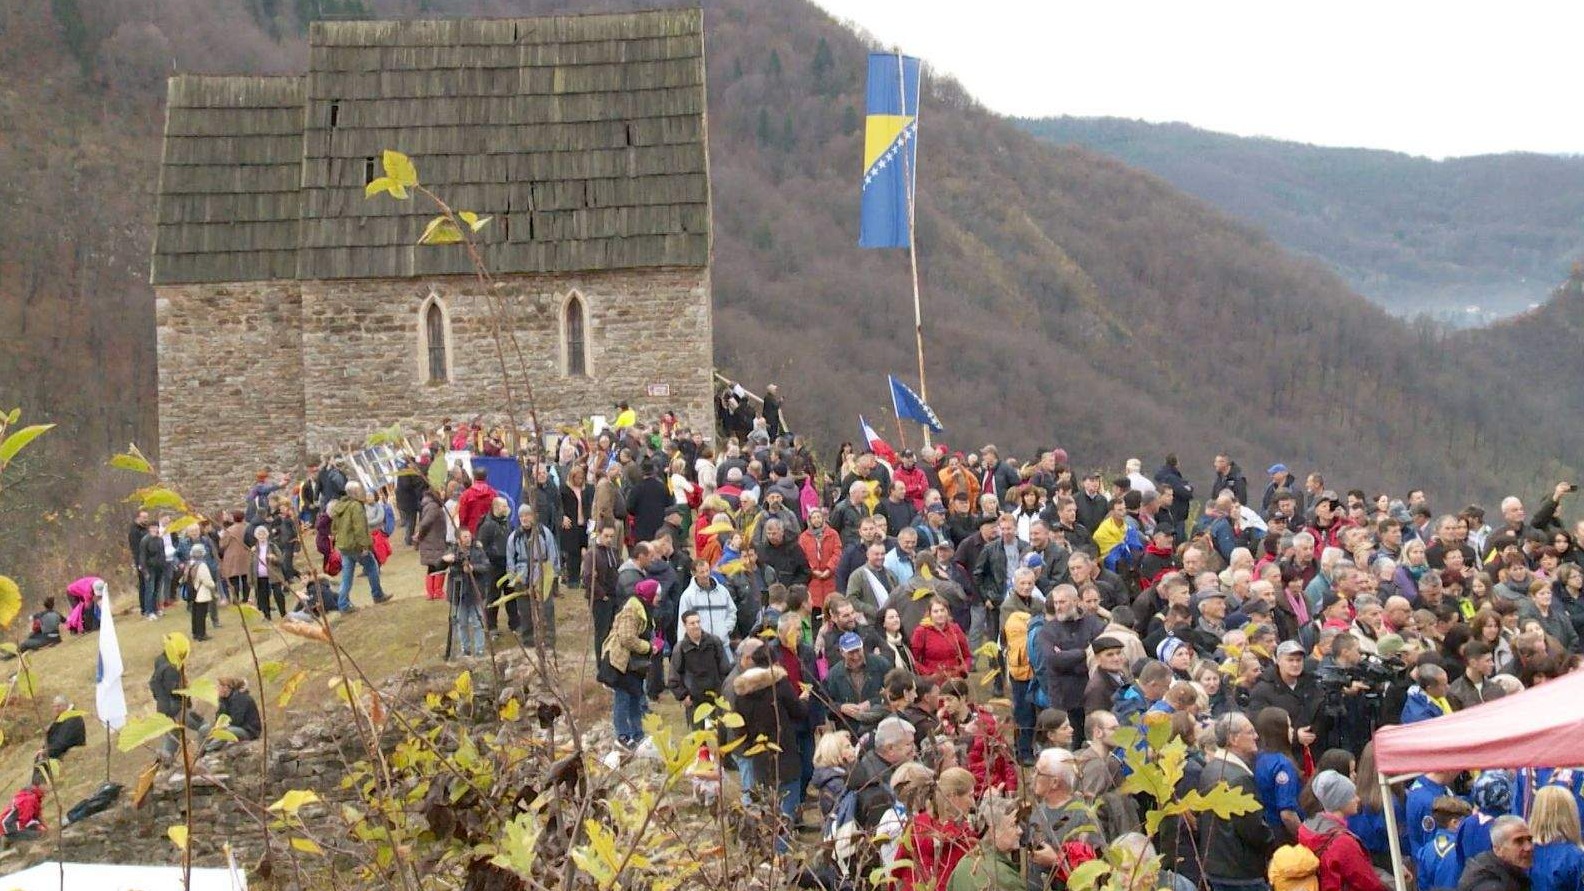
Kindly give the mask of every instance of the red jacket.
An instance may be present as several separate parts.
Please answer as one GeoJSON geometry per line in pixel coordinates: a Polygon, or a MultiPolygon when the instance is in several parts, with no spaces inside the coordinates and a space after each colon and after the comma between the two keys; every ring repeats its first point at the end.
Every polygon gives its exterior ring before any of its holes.
{"type": "Polygon", "coordinates": [[[1320,828],[1312,829],[1307,822],[1299,827],[1298,841],[1315,853],[1320,862],[1318,874],[1320,891],[1387,891],[1386,885],[1376,875],[1369,856],[1365,851],[1359,839],[1325,813],[1310,820],[1320,828]]]}
{"type": "Polygon", "coordinates": [[[998,736],[995,718],[991,712],[983,708],[977,708],[976,732],[968,746],[967,768],[974,777],[976,798],[980,797],[990,786],[998,784],[1008,793],[1018,790],[1018,771],[1010,746],[998,736]]]}
{"type": "Polygon", "coordinates": [[[911,865],[894,870],[897,891],[945,891],[952,872],[965,853],[977,846],[978,840],[968,822],[942,821],[926,812],[914,816],[909,831],[899,847],[897,859],[909,861],[911,865]]]}
{"type": "Polygon", "coordinates": [[[950,621],[945,629],[936,628],[928,618],[916,627],[910,640],[910,646],[914,659],[916,674],[939,682],[951,677],[967,677],[972,658],[970,647],[966,636],[959,625],[950,621]]]}
{"type": "Polygon", "coordinates": [[[892,472],[892,480],[904,482],[906,489],[906,496],[916,510],[922,511],[924,496],[928,489],[928,479],[922,468],[916,465],[911,471],[899,465],[892,472]]]}
{"type": "Polygon", "coordinates": [[[799,536],[798,543],[804,554],[811,572],[824,570],[831,574],[824,578],[812,577],[807,585],[811,604],[816,608],[823,608],[826,598],[835,592],[835,572],[843,551],[839,535],[827,525],[821,527],[821,534],[817,538],[812,529],[805,529],[799,536]]]}
{"type": "Polygon", "coordinates": [[[458,499],[457,510],[457,519],[460,527],[466,529],[471,533],[476,533],[478,524],[490,511],[493,500],[499,494],[485,482],[476,481],[465,490],[458,499]]]}
{"type": "Polygon", "coordinates": [[[1327,547],[1341,548],[1340,533],[1346,529],[1352,528],[1357,525],[1350,519],[1340,516],[1333,516],[1332,523],[1327,528],[1323,529],[1311,523],[1304,529],[1315,538],[1315,547],[1314,551],[1315,563],[1318,564],[1323,551],[1327,547]]]}

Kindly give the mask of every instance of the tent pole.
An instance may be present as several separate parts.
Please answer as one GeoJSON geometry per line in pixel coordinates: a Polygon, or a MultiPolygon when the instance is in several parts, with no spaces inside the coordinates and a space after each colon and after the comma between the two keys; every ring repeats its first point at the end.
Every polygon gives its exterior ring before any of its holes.
{"type": "Polygon", "coordinates": [[[1395,808],[1390,785],[1390,778],[1384,773],[1380,773],[1378,776],[1392,862],[1395,886],[1395,891],[1406,891],[1404,879],[1404,864],[1399,835],[1399,828],[1396,824],[1395,808]]]}

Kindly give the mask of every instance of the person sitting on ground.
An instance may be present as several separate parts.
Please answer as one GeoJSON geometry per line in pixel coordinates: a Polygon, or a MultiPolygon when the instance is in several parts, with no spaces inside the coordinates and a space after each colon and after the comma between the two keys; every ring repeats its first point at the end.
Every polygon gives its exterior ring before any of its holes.
{"type": "Polygon", "coordinates": [[[44,744],[35,754],[35,766],[34,781],[36,785],[44,783],[42,771],[50,761],[59,761],[72,749],[84,746],[86,742],[85,722],[81,714],[67,714],[73,710],[71,703],[63,696],[56,696],[53,701],[53,719],[45,734],[44,744]]]}
{"type": "Polygon", "coordinates": [[[38,838],[49,830],[42,818],[42,806],[47,790],[42,783],[36,782],[17,792],[9,806],[0,815],[0,832],[7,840],[38,838]]]}
{"type": "Polygon", "coordinates": [[[55,598],[47,595],[43,602],[43,608],[32,616],[30,635],[18,644],[18,651],[23,652],[34,651],[59,644],[61,640],[61,628],[66,618],[55,609],[55,598]]]}
{"type": "Polygon", "coordinates": [[[219,693],[219,703],[218,714],[230,717],[228,729],[237,736],[238,743],[258,739],[262,732],[262,721],[256,702],[248,691],[246,681],[235,677],[223,677],[218,681],[219,693]]]}

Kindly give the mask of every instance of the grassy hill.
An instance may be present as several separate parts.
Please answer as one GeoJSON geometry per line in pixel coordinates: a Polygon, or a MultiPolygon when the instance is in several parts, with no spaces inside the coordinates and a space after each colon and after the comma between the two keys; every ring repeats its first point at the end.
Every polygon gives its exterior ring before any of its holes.
{"type": "Polygon", "coordinates": [[[1158,175],[1176,187],[1261,230],[1287,248],[1322,260],[1357,290],[1400,316],[1423,312],[1455,324],[1474,324],[1523,310],[1544,299],[1550,287],[1584,251],[1584,158],[1519,153],[1436,160],[1377,150],[1321,147],[1266,138],[1246,138],[1203,130],[1183,124],[1154,124],[1127,119],[1061,117],[1018,121],[1026,130],[1053,143],[1086,147],[1158,175]],[[1485,312],[1466,312],[1474,304],[1485,312]]]}
{"type": "MultiPolygon", "coordinates": [[[[931,397],[954,448],[993,441],[1019,455],[1058,443],[1082,466],[1116,466],[1135,454],[1152,464],[1174,450],[1195,482],[1208,482],[1211,455],[1225,449],[1252,471],[1276,459],[1362,488],[1424,486],[1442,504],[1535,490],[1578,463],[1562,449],[1584,433],[1579,414],[1557,412],[1494,355],[1398,320],[1357,296],[1339,276],[1170,184],[1090,149],[1045,142],[981,107],[952,82],[929,78],[920,154],[919,238],[931,397]],[[1525,426],[1501,422],[1502,412],[1520,412],[1525,426]]],[[[0,525],[0,565],[63,577],[93,569],[92,544],[120,559],[118,513],[48,517],[90,493],[115,494],[101,462],[131,438],[148,447],[154,429],[152,299],[144,278],[152,230],[164,75],[175,71],[259,73],[300,70],[305,55],[297,4],[235,0],[64,0],[7,6],[0,18],[0,188],[23,212],[1,220],[0,306],[23,326],[0,362],[29,418],[62,422],[31,480],[17,479],[0,502],[20,520],[0,525]]],[[[856,249],[865,41],[811,4],[708,0],[705,5],[715,232],[716,365],[755,386],[780,382],[792,418],[825,449],[854,436],[856,415],[889,411],[883,375],[913,369],[911,291],[904,253],[856,249]]],[[[532,14],[665,4],[558,0],[369,0],[358,7],[374,15],[532,14]]]]}

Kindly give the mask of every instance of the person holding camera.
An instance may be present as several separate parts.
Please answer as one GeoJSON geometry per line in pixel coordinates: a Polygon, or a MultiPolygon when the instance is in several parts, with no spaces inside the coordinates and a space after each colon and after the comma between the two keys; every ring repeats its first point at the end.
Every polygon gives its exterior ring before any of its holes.
{"type": "Polygon", "coordinates": [[[1392,671],[1377,660],[1366,664],[1359,639],[1350,633],[1341,633],[1332,640],[1330,654],[1322,662],[1316,674],[1322,697],[1320,714],[1327,719],[1328,732],[1320,735],[1321,749],[1342,748],[1357,755],[1371,738],[1375,729],[1381,722],[1381,705],[1385,690],[1393,676],[1392,671]]]}

